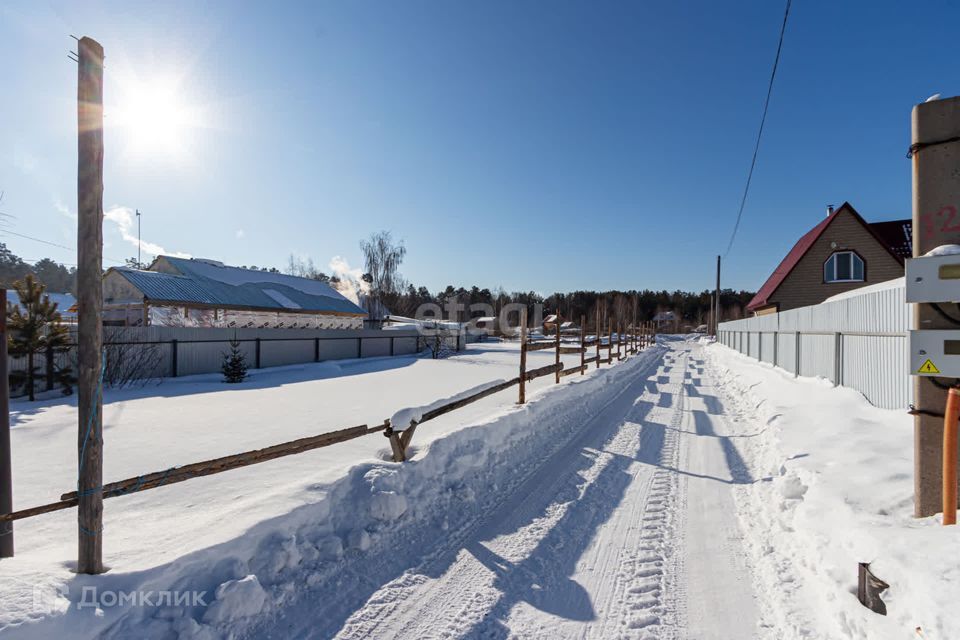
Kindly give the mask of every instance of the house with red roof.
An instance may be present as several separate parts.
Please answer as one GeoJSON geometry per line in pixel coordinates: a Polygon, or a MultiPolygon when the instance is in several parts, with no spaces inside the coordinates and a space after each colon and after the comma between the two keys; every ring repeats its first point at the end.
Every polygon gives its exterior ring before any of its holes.
{"type": "Polygon", "coordinates": [[[898,278],[904,276],[904,259],[912,256],[912,227],[910,219],[871,223],[866,222],[850,204],[846,202],[838,208],[830,207],[826,218],[801,237],[769,277],[746,308],[757,316],[817,304],[834,295],[865,286],[898,278]]]}

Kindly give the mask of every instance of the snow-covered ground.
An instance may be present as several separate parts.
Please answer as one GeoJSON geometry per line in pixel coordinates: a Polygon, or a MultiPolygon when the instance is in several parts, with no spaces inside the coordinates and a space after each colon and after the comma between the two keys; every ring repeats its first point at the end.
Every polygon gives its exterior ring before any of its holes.
{"type": "MultiPolygon", "coordinates": [[[[360,424],[377,425],[403,407],[423,405],[490,381],[518,375],[518,346],[488,342],[471,345],[465,353],[443,360],[403,357],[343,361],[259,370],[241,385],[223,385],[219,375],[182,377],[140,389],[106,392],[104,409],[105,481],[110,481],[360,424]]],[[[256,526],[306,506],[330,503],[331,486],[356,465],[390,458],[388,442],[379,433],[336,445],[260,465],[105,501],[104,559],[112,571],[100,578],[76,577],[69,572],[76,555],[76,510],[63,511],[15,522],[16,558],[0,562],[0,636],[39,631],[39,637],[50,637],[50,630],[14,626],[32,618],[48,619],[49,609],[64,609],[68,601],[54,596],[68,586],[70,600],[78,601],[86,584],[130,585],[191,553],[257,537],[256,526]]],[[[52,501],[76,487],[76,397],[12,404],[11,410],[15,510],[52,501]]],[[[516,400],[516,389],[495,395],[423,425],[412,442],[415,451],[452,432],[510,409],[516,400]]],[[[91,630],[103,627],[123,611],[107,609],[103,617],[59,616],[80,638],[86,622],[91,630]]],[[[533,368],[554,362],[551,350],[528,353],[528,367],[533,368]]],[[[551,376],[529,383],[528,398],[553,388],[551,376]]],[[[562,355],[568,365],[579,364],[579,355],[562,355]]],[[[577,376],[565,378],[561,388],[577,376]]]]}
{"type": "MultiPolygon", "coordinates": [[[[527,406],[515,406],[515,390],[500,393],[418,428],[411,462],[390,463],[385,438],[373,435],[317,451],[106,502],[105,557],[112,570],[100,577],[76,576],[68,571],[75,552],[73,510],[16,523],[18,558],[0,561],[0,638],[104,637],[185,638],[367,638],[484,637],[563,638],[958,638],[960,627],[947,615],[960,595],[955,529],[911,517],[911,422],[906,414],[873,408],[854,392],[773,369],[720,346],[670,337],[621,363],[553,384],[550,377],[534,382],[527,406]],[[884,594],[890,616],[875,615],[856,601],[856,568],[864,560],[893,587],[884,594]],[[115,607],[103,594],[153,593],[153,602],[115,607]],[[97,587],[102,608],[82,607],[85,587],[97,587]],[[202,604],[169,606],[183,593],[204,593],[202,604]]],[[[420,407],[484,383],[517,375],[516,347],[480,344],[447,361],[400,358],[263,370],[239,389],[226,388],[213,377],[168,381],[158,387],[107,395],[106,475],[110,480],[356,424],[376,424],[403,407],[420,407]]],[[[61,402],[14,405],[15,507],[49,501],[72,488],[76,437],[75,408],[61,402]]],[[[529,353],[530,367],[547,365],[555,356],[544,351],[529,353]]]]}
{"type": "Polygon", "coordinates": [[[716,376],[717,394],[725,399],[727,419],[740,426],[736,448],[763,481],[737,490],[738,509],[761,599],[762,622],[788,638],[945,639],[960,638],[960,621],[953,614],[960,599],[960,565],[956,562],[960,541],[958,527],[942,527],[940,516],[921,519],[913,518],[913,420],[906,412],[872,407],[858,392],[818,379],[801,378],[750,359],[725,347],[714,345],[706,349],[707,368],[716,376]],[[872,572],[892,586],[882,596],[889,614],[881,616],[861,606],[856,599],[858,562],[870,562],[872,572]]]}

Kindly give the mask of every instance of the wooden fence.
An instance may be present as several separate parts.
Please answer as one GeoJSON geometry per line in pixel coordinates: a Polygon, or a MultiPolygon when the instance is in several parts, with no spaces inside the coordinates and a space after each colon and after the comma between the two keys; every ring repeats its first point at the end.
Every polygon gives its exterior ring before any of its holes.
{"type": "MultiPolygon", "coordinates": [[[[247,466],[332,445],[376,433],[381,433],[389,439],[394,461],[406,462],[408,448],[418,425],[446,414],[516,385],[519,385],[519,404],[525,403],[525,383],[537,378],[553,374],[557,384],[563,376],[586,372],[587,365],[595,363],[599,369],[601,361],[600,350],[608,350],[607,362],[611,363],[615,344],[617,360],[622,360],[654,343],[655,336],[651,325],[647,324],[626,335],[608,333],[606,340],[599,334],[589,339],[585,336],[582,322],[579,344],[562,343],[559,332],[550,342],[528,342],[524,321],[520,354],[520,371],[517,377],[484,388],[468,396],[458,398],[424,413],[419,420],[395,430],[388,419],[373,427],[362,425],[289,441],[268,447],[165,469],[105,484],[101,489],[104,498],[113,498],[247,466]],[[526,368],[526,352],[543,349],[556,349],[556,363],[530,370],[526,368]],[[565,368],[560,360],[560,353],[581,353],[581,363],[578,367],[565,368]],[[585,355],[590,346],[596,347],[596,355],[587,359],[585,355]]],[[[0,522],[10,522],[77,506],[78,496],[76,490],[60,495],[59,501],[7,513],[0,514],[0,522]]]]}

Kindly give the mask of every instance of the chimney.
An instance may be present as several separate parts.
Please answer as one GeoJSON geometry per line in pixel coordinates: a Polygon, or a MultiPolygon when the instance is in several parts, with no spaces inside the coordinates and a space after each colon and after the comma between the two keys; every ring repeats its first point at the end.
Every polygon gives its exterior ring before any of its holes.
{"type": "Polygon", "coordinates": [[[833,204],[828,204],[827,207],[827,215],[828,217],[833,214],[835,209],[833,204]]]}

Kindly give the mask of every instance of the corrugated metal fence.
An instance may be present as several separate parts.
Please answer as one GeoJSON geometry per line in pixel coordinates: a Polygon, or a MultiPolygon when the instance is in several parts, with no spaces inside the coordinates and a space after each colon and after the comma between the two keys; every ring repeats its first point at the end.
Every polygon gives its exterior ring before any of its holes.
{"type": "Polygon", "coordinates": [[[910,377],[908,371],[908,350],[909,308],[905,301],[905,291],[902,284],[897,287],[880,289],[812,306],[720,324],[719,342],[755,359],[773,364],[797,375],[823,377],[837,384],[858,390],[874,405],[884,408],[906,408],[910,401],[910,377]]]}
{"type": "MultiPolygon", "coordinates": [[[[177,327],[104,327],[104,349],[107,361],[107,382],[219,372],[231,340],[236,339],[249,367],[258,368],[332,360],[414,354],[427,346],[426,340],[416,329],[360,330],[187,328],[177,327]]],[[[76,373],[76,349],[72,344],[69,349],[34,355],[34,365],[38,370],[37,391],[54,388],[55,372],[68,368],[76,373]]],[[[466,335],[461,332],[444,338],[447,348],[453,351],[464,349],[466,335]]],[[[10,357],[8,367],[11,372],[25,371],[27,357],[10,357]]],[[[11,389],[12,394],[22,393],[22,389],[11,389]]]]}

